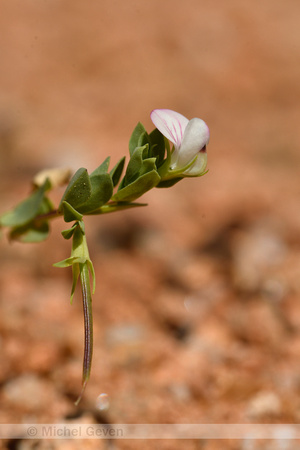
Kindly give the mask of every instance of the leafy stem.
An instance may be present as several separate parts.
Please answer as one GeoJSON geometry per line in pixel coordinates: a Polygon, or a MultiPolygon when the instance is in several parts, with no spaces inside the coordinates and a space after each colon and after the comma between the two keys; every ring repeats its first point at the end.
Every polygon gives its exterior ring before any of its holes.
{"type": "Polygon", "coordinates": [[[137,124],[131,136],[129,143],[130,158],[123,177],[122,175],[125,167],[125,157],[121,158],[113,168],[109,171],[110,157],[107,157],[90,175],[85,167],[80,167],[72,177],[69,169],[49,169],[40,172],[33,178],[33,188],[30,194],[13,209],[0,215],[0,229],[6,226],[9,230],[9,239],[28,243],[44,241],[49,236],[51,220],[62,217],[66,223],[74,225],[62,232],[63,239],[72,239],[72,249],[70,257],[55,264],[56,267],[72,267],[73,279],[71,291],[71,304],[79,278],[80,279],[83,303],[84,323],[84,349],[82,383],[82,390],[75,404],[80,402],[90,376],[92,362],[93,344],[92,295],[95,291],[95,275],[87,244],[83,217],[93,215],[100,215],[146,205],[135,201],[154,187],[163,188],[170,187],[185,177],[197,177],[206,173],[206,147],[209,137],[208,126],[200,119],[195,118],[190,121],[179,113],[165,109],[152,111],[151,118],[157,128],[149,134],[141,123],[137,124]],[[68,184],[57,208],[53,204],[48,195],[50,190],[68,184]],[[171,151],[169,141],[175,145],[171,151]],[[89,286],[93,280],[93,287],[89,286]]]}
{"type": "Polygon", "coordinates": [[[82,390],[75,404],[78,405],[81,399],[90,376],[92,362],[93,346],[93,328],[92,305],[92,294],[95,290],[95,276],[93,266],[89,254],[85,233],[85,227],[83,221],[77,221],[71,228],[62,232],[63,238],[68,239],[73,238],[71,255],[70,257],[53,265],[63,268],[72,266],[73,280],[71,294],[71,304],[72,302],[78,279],[80,279],[83,303],[84,323],[84,335],[85,333],[84,344],[83,373],[82,376],[82,390]],[[91,292],[90,281],[90,274],[93,281],[93,292],[91,292]]]}

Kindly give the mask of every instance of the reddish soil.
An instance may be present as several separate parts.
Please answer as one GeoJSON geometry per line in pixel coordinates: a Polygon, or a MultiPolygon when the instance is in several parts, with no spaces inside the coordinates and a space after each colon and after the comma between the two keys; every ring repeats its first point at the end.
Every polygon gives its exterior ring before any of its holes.
{"type": "MultiPolygon", "coordinates": [[[[202,117],[212,130],[208,149],[209,173],[200,179],[185,180],[170,189],[155,189],[143,197],[148,207],[86,220],[86,226],[98,283],[94,300],[95,346],[91,378],[80,406],[73,406],[81,385],[83,346],[83,322],[80,292],[70,307],[71,270],[52,268],[52,264],[69,256],[69,244],[59,234],[66,226],[61,220],[54,223],[49,241],[38,245],[9,244],[2,235],[0,282],[0,423],[299,423],[300,417],[300,210],[299,205],[300,77],[300,3],[295,0],[263,0],[259,2],[179,0],[158,1],[2,0],[0,10],[0,153],[1,213],[13,206],[29,192],[32,175],[46,167],[95,168],[110,154],[113,164],[128,151],[128,138],[139,120],[151,131],[150,111],[155,108],[171,108],[189,117],[202,117]],[[105,411],[96,407],[99,394],[107,393],[110,405],[105,411]]],[[[90,448],[113,449],[277,449],[276,443],[252,442],[252,447],[238,441],[66,441],[12,440],[1,443],[8,449],[73,449],[90,448]]],[[[52,197],[57,203],[61,190],[52,197]]]]}

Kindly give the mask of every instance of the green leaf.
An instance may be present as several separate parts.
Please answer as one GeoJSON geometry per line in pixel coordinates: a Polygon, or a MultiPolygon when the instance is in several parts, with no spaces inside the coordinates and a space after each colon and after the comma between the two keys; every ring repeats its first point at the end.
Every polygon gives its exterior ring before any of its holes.
{"type": "Polygon", "coordinates": [[[143,153],[145,149],[145,145],[144,147],[137,147],[132,154],[129,162],[127,168],[124,179],[124,184],[125,186],[129,184],[135,180],[138,176],[143,163],[143,153]]]}
{"type": "Polygon", "coordinates": [[[69,229],[65,230],[64,229],[61,233],[64,238],[64,239],[68,240],[69,239],[73,236],[75,229],[77,226],[77,222],[69,229]]]}
{"type": "Polygon", "coordinates": [[[80,213],[89,213],[99,208],[103,205],[109,201],[113,193],[113,184],[112,179],[110,174],[106,173],[104,174],[90,175],[91,191],[91,195],[88,201],[83,205],[79,209],[80,213]]]}
{"type": "Polygon", "coordinates": [[[90,177],[98,175],[107,173],[110,161],[110,157],[107,157],[101,165],[91,173],[90,177]]]}
{"type": "Polygon", "coordinates": [[[177,183],[181,180],[183,179],[183,177],[179,177],[177,178],[170,179],[168,180],[164,180],[159,183],[156,187],[159,188],[167,188],[171,187],[177,183]]]}
{"type": "Polygon", "coordinates": [[[122,189],[126,186],[130,184],[142,175],[152,170],[156,169],[155,162],[155,158],[147,158],[148,148],[149,150],[149,145],[147,144],[142,147],[137,147],[133,153],[128,164],[125,176],[120,185],[118,190],[122,189]]]}
{"type": "Polygon", "coordinates": [[[25,225],[21,227],[17,227],[12,229],[10,233],[10,239],[19,241],[25,243],[35,243],[43,241],[48,237],[49,233],[49,226],[48,222],[43,222],[38,225],[32,224],[25,225]]]}
{"type": "Polygon", "coordinates": [[[138,143],[141,135],[145,133],[146,131],[143,125],[139,122],[135,128],[130,138],[129,145],[129,149],[130,155],[132,155],[134,151],[139,145],[138,143]]]}
{"type": "MultiPolygon", "coordinates": [[[[140,147],[144,146],[148,144],[148,149],[150,146],[150,139],[148,134],[146,131],[140,135],[138,141],[138,147],[140,147]]],[[[145,157],[148,157],[148,155],[145,155],[145,157]]]]}
{"type": "Polygon", "coordinates": [[[52,211],[54,211],[54,206],[53,204],[48,197],[44,196],[37,214],[39,215],[46,214],[52,211]]]}
{"type": "Polygon", "coordinates": [[[123,171],[124,166],[125,162],[125,157],[122,157],[110,172],[111,178],[112,176],[113,185],[114,187],[118,184],[123,171]]]}
{"type": "Polygon", "coordinates": [[[3,214],[0,219],[0,225],[10,227],[19,227],[24,225],[32,221],[36,217],[38,213],[44,198],[44,194],[49,185],[48,179],[40,188],[39,188],[32,193],[28,198],[17,205],[13,210],[3,214]]]}
{"type": "Polygon", "coordinates": [[[64,217],[65,222],[70,222],[76,220],[82,220],[83,216],[82,214],[81,214],[72,207],[68,202],[64,201],[62,203],[62,209],[64,217]]]}
{"type": "Polygon", "coordinates": [[[148,172],[137,179],[132,183],[128,185],[116,193],[112,198],[113,201],[123,201],[130,202],[136,199],[142,195],[146,192],[154,187],[158,184],[160,180],[160,176],[158,174],[156,170],[151,170],[153,171],[148,172]]]}
{"type": "MultiPolygon", "coordinates": [[[[81,219],[78,223],[78,225],[81,231],[82,235],[85,235],[85,225],[83,221],[81,219]]],[[[76,226],[75,227],[76,229],[76,226]]]]}
{"type": "Polygon", "coordinates": [[[40,242],[44,240],[48,237],[50,229],[49,224],[46,218],[44,219],[41,218],[37,219],[37,217],[47,213],[53,210],[53,206],[51,201],[47,197],[43,197],[39,208],[36,212],[35,217],[29,222],[23,225],[12,227],[10,233],[10,240],[17,240],[21,242],[28,243],[40,242]]]}
{"type": "Polygon", "coordinates": [[[91,185],[90,178],[86,169],[81,167],[74,175],[71,180],[64,194],[59,207],[59,210],[61,210],[63,203],[66,202],[70,205],[76,210],[87,202],[91,195],[92,190],[91,185]]]}
{"type": "Polygon", "coordinates": [[[53,264],[54,267],[63,268],[64,268],[74,265],[72,264],[82,263],[86,261],[81,259],[83,258],[72,256],[68,258],[59,262],[53,264]]]}
{"type": "Polygon", "coordinates": [[[156,166],[155,161],[156,163],[156,158],[148,158],[144,160],[143,161],[142,166],[139,172],[139,176],[141,176],[153,170],[156,170],[156,166]]]}
{"type": "Polygon", "coordinates": [[[165,151],[165,140],[163,135],[162,134],[159,130],[155,128],[150,134],[150,140],[151,144],[150,151],[150,156],[156,158],[156,165],[158,169],[164,161],[165,151]]]}

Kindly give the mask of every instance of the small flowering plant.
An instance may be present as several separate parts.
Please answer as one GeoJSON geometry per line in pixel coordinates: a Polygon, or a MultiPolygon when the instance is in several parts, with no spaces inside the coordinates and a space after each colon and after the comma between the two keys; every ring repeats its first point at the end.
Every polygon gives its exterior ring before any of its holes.
{"type": "Polygon", "coordinates": [[[131,136],[129,143],[130,158],[124,174],[125,156],[109,171],[110,157],[106,158],[102,164],[89,174],[85,168],[81,168],[71,177],[69,169],[52,169],[43,171],[34,176],[32,191],[30,195],[13,209],[0,216],[0,226],[9,228],[9,239],[24,242],[41,242],[47,238],[50,230],[50,221],[61,216],[70,227],[62,232],[63,239],[72,240],[71,256],[53,265],[61,268],[72,267],[73,279],[71,294],[71,303],[79,280],[81,285],[84,316],[85,340],[83,366],[82,390],[75,404],[79,403],[89,378],[92,364],[93,343],[92,295],[95,291],[95,275],[93,265],[89,255],[83,216],[104,214],[146,205],[135,201],[153,187],[169,187],[186,177],[197,177],[205,175],[207,162],[206,146],[209,140],[209,129],[203,120],[196,118],[189,120],[179,113],[166,109],[156,109],[151,112],[151,119],[156,127],[149,135],[141,123],[137,124],[131,136]],[[67,186],[58,207],[54,206],[49,197],[50,190],[65,183],[67,186]],[[169,141],[173,144],[172,150],[169,141]]]}

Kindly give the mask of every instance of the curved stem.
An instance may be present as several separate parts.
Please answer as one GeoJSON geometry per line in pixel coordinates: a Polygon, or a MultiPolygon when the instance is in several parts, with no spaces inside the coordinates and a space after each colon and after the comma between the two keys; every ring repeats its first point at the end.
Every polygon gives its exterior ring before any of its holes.
{"type": "Polygon", "coordinates": [[[85,262],[80,265],[80,276],[83,302],[84,322],[85,335],[84,342],[85,342],[84,347],[83,370],[82,379],[82,389],[80,394],[78,398],[75,403],[77,406],[81,399],[90,376],[91,366],[92,362],[93,348],[93,328],[92,305],[92,299],[90,285],[90,278],[88,266],[85,262]]]}

